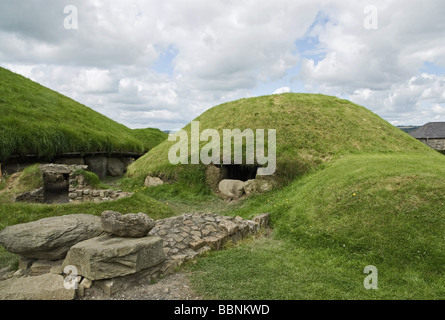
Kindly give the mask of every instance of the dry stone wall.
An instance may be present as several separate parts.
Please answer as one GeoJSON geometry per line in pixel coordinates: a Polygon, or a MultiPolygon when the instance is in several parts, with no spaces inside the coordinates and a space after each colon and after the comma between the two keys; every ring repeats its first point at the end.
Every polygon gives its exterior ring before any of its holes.
{"type": "Polygon", "coordinates": [[[445,139],[417,139],[421,142],[436,150],[445,150],[445,139]]]}
{"type": "Polygon", "coordinates": [[[90,189],[88,188],[84,189],[74,188],[70,188],[68,196],[70,204],[71,203],[94,202],[103,202],[115,200],[124,197],[130,196],[134,193],[124,192],[120,190],[115,191],[110,189],[104,190],[90,189]]]}

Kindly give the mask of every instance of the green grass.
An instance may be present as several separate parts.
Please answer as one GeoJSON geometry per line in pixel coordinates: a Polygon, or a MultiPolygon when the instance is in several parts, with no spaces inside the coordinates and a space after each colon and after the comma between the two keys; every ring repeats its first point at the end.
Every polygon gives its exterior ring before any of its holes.
{"type": "Polygon", "coordinates": [[[216,299],[445,299],[445,221],[444,217],[445,207],[445,158],[438,154],[431,156],[411,154],[389,155],[365,155],[345,157],[307,175],[283,189],[267,195],[250,199],[236,210],[229,210],[226,214],[248,217],[255,213],[271,212],[274,229],[272,238],[248,242],[228,251],[214,253],[190,267],[193,271],[192,281],[200,293],[216,299]],[[366,265],[375,265],[379,273],[378,290],[366,290],[362,284],[367,275],[362,271],[366,265]]]}
{"type": "MultiPolygon", "coordinates": [[[[112,210],[120,212],[124,214],[142,212],[154,219],[161,219],[175,215],[175,212],[165,203],[157,201],[149,196],[142,188],[132,196],[108,202],[98,203],[67,204],[55,205],[32,204],[26,203],[12,203],[0,198],[1,205],[0,208],[0,231],[7,226],[35,221],[44,218],[49,217],[83,213],[100,216],[103,211],[108,210],[112,210]]],[[[7,252],[4,248],[0,246],[0,268],[13,264],[17,257],[7,252]]]]}
{"type": "Polygon", "coordinates": [[[95,173],[81,169],[80,169],[73,171],[72,176],[75,177],[81,175],[82,175],[90,186],[96,189],[108,189],[108,186],[101,182],[99,178],[95,173]]]}
{"type": "MultiPolygon", "coordinates": [[[[210,128],[218,130],[222,143],[223,129],[257,129],[275,129],[277,136],[277,180],[287,183],[293,180],[296,176],[300,176],[322,164],[333,160],[342,155],[368,153],[388,153],[411,152],[433,153],[428,147],[417,142],[416,140],[363,107],[335,97],[322,95],[289,93],[285,94],[243,99],[219,105],[205,112],[194,120],[200,121],[200,131],[210,128]]],[[[178,172],[192,168],[187,165],[170,165],[168,158],[168,151],[175,142],[164,141],[131,165],[128,169],[128,176],[139,180],[149,174],[170,178],[178,178],[178,172]]],[[[191,127],[189,123],[184,129],[188,132],[190,145],[190,133],[191,127]]],[[[201,142],[199,146],[203,146],[208,142],[201,142]]]]}
{"type": "Polygon", "coordinates": [[[132,129],[131,131],[131,135],[143,143],[145,152],[150,150],[162,142],[167,139],[168,135],[164,132],[158,129],[152,128],[147,128],[143,129],[132,129]]]}
{"type": "Polygon", "coordinates": [[[24,169],[17,180],[15,184],[14,191],[16,193],[20,193],[33,190],[39,188],[43,186],[43,180],[42,173],[40,169],[40,164],[34,164],[24,169]]]}
{"type": "Polygon", "coordinates": [[[50,159],[57,155],[70,152],[86,153],[91,152],[128,152],[143,153],[167,137],[166,134],[157,129],[144,129],[132,130],[116,122],[69,98],[42,86],[24,77],[0,67],[0,162],[6,162],[12,156],[18,156],[35,155],[42,158],[50,159]]]}
{"type": "MultiPolygon", "coordinates": [[[[163,141],[130,167],[127,177],[119,181],[113,181],[113,185],[136,194],[132,197],[100,204],[60,205],[41,205],[10,203],[0,192],[0,229],[9,225],[32,221],[49,216],[79,213],[99,214],[104,210],[115,210],[123,213],[144,212],[157,219],[185,212],[214,211],[221,214],[251,218],[259,213],[270,212],[273,231],[269,237],[247,240],[224,251],[212,253],[184,266],[190,271],[193,288],[203,297],[215,299],[445,299],[445,216],[445,158],[362,107],[337,98],[320,95],[286,94],[239,100],[212,108],[199,117],[201,129],[248,128],[277,129],[277,151],[278,175],[285,187],[229,205],[212,194],[205,184],[204,165],[173,166],[168,163],[167,154],[173,142],[163,141]],[[369,265],[375,265],[379,271],[378,290],[366,290],[362,284],[366,276],[362,270],[369,265]],[[159,175],[170,183],[147,189],[142,185],[147,174],[159,175]]],[[[15,258],[0,248],[0,266],[9,264],[15,258]]],[[[31,181],[34,172],[32,168],[28,172],[31,181]]]]}

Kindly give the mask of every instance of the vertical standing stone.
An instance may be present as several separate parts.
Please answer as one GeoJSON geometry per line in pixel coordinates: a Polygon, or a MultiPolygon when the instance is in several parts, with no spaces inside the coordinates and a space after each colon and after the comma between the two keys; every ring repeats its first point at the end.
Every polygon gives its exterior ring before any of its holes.
{"type": "Polygon", "coordinates": [[[104,179],[107,175],[107,158],[103,156],[92,156],[94,157],[89,157],[85,158],[85,164],[88,165],[88,170],[95,173],[100,179],[104,179]]]}

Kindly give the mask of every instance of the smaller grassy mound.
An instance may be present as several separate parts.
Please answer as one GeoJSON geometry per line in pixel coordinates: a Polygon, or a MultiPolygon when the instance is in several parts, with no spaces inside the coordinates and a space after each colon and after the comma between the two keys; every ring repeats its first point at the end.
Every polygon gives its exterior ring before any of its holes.
{"type": "Polygon", "coordinates": [[[43,187],[43,181],[42,172],[40,168],[40,164],[35,164],[30,166],[29,166],[22,171],[9,176],[4,177],[1,185],[0,192],[4,193],[13,194],[11,193],[17,194],[25,192],[34,190],[38,188],[43,187]]]}
{"type": "Polygon", "coordinates": [[[6,162],[10,157],[32,155],[48,159],[60,154],[72,152],[84,153],[99,152],[132,152],[142,154],[164,139],[168,135],[156,129],[150,129],[132,130],[81,104],[24,77],[0,67],[0,162],[6,162]]]}
{"type": "MultiPolygon", "coordinates": [[[[296,176],[300,176],[321,164],[343,155],[366,153],[380,153],[415,152],[432,153],[432,150],[363,107],[350,102],[330,96],[309,94],[292,94],[287,94],[267,96],[238,100],[217,106],[205,112],[196,119],[199,123],[201,132],[206,129],[214,129],[218,131],[221,139],[220,145],[222,154],[223,129],[252,129],[255,133],[256,129],[275,129],[277,137],[277,168],[276,175],[278,180],[288,182],[296,176]]],[[[157,175],[168,178],[177,178],[179,173],[184,170],[192,170],[193,165],[170,165],[168,158],[169,148],[176,142],[165,141],[140,158],[128,168],[128,176],[140,181],[148,174],[157,175]]],[[[183,129],[188,133],[190,146],[191,123],[183,129]]],[[[206,145],[208,141],[201,141],[200,148],[206,145]]],[[[189,146],[189,160],[191,150],[189,146]]]]}
{"type": "Polygon", "coordinates": [[[146,151],[148,151],[167,139],[168,135],[164,132],[158,129],[152,128],[147,128],[143,129],[132,129],[131,132],[132,136],[136,138],[139,141],[143,143],[145,152],[146,151]]]}
{"type": "Polygon", "coordinates": [[[108,187],[100,181],[99,177],[94,173],[92,172],[81,169],[77,169],[79,170],[75,170],[72,174],[73,177],[80,176],[80,175],[84,177],[89,186],[90,186],[97,189],[107,189],[108,187]]]}
{"type": "Polygon", "coordinates": [[[192,267],[195,272],[194,283],[203,293],[217,299],[443,299],[445,295],[445,206],[445,158],[437,153],[432,155],[409,154],[363,155],[347,156],[303,177],[285,188],[260,197],[250,198],[242,208],[227,214],[249,217],[252,213],[271,212],[274,231],[274,238],[243,245],[232,250],[213,254],[192,267]],[[369,265],[377,266],[379,277],[378,290],[366,290],[362,284],[366,276],[362,270],[369,265]]]}

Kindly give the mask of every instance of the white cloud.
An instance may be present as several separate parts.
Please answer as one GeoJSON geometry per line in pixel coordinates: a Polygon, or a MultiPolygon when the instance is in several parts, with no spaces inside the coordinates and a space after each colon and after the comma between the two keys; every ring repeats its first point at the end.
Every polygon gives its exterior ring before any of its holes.
{"type": "Polygon", "coordinates": [[[291,92],[291,89],[288,87],[282,87],[278,89],[273,92],[273,94],[278,94],[287,93],[291,92]]]}
{"type": "Polygon", "coordinates": [[[436,116],[445,102],[444,74],[420,73],[425,63],[445,68],[445,25],[444,20],[445,4],[438,0],[431,0],[421,3],[397,0],[352,1],[316,0],[292,1],[288,0],[228,1],[179,0],[159,1],[76,0],[71,2],[79,8],[79,30],[67,30],[63,28],[64,4],[56,0],[32,0],[26,5],[19,1],[4,2],[0,15],[0,64],[79,101],[130,127],[142,127],[150,125],[164,129],[181,127],[207,109],[222,102],[250,96],[254,92],[267,95],[276,88],[303,87],[309,92],[330,94],[348,98],[367,107],[389,121],[423,121],[436,116]],[[367,30],[363,27],[364,9],[370,3],[378,9],[378,30],[367,30]],[[157,73],[156,64],[163,66],[157,73]],[[164,54],[173,50],[173,55],[164,54]]]}

